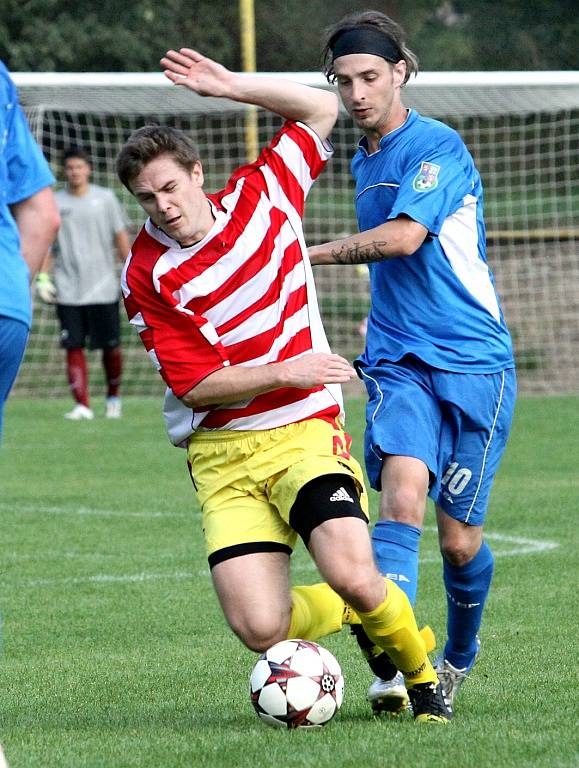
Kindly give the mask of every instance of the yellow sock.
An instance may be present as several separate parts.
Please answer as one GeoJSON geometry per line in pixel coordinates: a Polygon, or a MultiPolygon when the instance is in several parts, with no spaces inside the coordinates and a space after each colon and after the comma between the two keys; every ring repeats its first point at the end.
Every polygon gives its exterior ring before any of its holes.
{"type": "Polygon", "coordinates": [[[412,608],[405,593],[393,582],[386,578],[387,595],[384,601],[375,609],[369,613],[358,612],[366,634],[375,644],[387,651],[397,668],[403,672],[407,685],[411,686],[416,684],[428,682],[437,682],[436,674],[427,655],[425,641],[419,633],[412,608]]]}
{"type": "Polygon", "coordinates": [[[296,638],[314,641],[324,636],[341,630],[345,605],[343,601],[325,582],[311,586],[300,586],[292,588],[291,592],[292,600],[292,609],[290,625],[287,639],[296,638]]]}
{"type": "MultiPolygon", "coordinates": [[[[436,644],[436,639],[433,631],[429,625],[426,625],[419,629],[419,633],[423,640],[425,645],[425,649],[427,653],[434,651],[436,644]]],[[[354,625],[358,625],[362,623],[357,613],[351,607],[345,603],[343,622],[343,624],[354,625]]],[[[379,655],[383,649],[378,646],[374,646],[374,649],[371,655],[374,656],[379,655]]]]}

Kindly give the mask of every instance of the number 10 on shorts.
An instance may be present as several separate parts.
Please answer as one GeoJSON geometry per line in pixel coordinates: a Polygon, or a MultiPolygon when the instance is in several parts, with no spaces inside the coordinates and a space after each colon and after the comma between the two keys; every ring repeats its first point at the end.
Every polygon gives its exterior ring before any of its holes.
{"type": "Polygon", "coordinates": [[[441,485],[446,487],[449,493],[456,496],[462,493],[468,484],[472,476],[471,470],[465,467],[460,468],[458,462],[452,462],[447,469],[442,479],[441,485]]]}

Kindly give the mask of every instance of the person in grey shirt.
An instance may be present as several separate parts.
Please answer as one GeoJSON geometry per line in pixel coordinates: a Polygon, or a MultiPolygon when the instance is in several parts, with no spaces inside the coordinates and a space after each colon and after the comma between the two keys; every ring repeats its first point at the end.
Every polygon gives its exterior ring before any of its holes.
{"type": "Polygon", "coordinates": [[[107,418],[118,418],[122,415],[119,393],[122,365],[120,342],[119,299],[120,291],[116,260],[125,261],[130,246],[125,217],[119,202],[111,190],[90,183],[92,168],[90,157],[83,148],[70,148],[64,154],[62,163],[67,186],[55,193],[62,223],[52,253],[54,264],[54,284],[48,274],[47,265],[37,278],[37,293],[44,302],[56,303],[61,329],[61,344],[66,351],[66,364],[69,384],[76,406],[64,417],[71,420],[94,419],[94,414],[89,402],[88,371],[84,349],[88,339],[89,349],[102,349],[102,361],[107,383],[106,412],[107,418]]]}

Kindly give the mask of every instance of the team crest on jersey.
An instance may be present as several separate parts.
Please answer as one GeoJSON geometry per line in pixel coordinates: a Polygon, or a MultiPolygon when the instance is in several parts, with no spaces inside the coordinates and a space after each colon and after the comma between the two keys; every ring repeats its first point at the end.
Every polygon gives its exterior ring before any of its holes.
{"type": "Polygon", "coordinates": [[[441,166],[427,161],[422,161],[421,164],[420,169],[413,181],[413,186],[414,190],[419,192],[432,190],[438,186],[438,176],[441,166]]]}

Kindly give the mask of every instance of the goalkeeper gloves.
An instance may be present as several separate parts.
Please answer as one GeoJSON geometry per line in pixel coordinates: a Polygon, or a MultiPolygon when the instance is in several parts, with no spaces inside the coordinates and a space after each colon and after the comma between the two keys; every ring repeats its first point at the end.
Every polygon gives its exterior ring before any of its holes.
{"type": "Polygon", "coordinates": [[[51,304],[56,303],[57,297],[56,288],[50,276],[47,272],[40,272],[36,277],[36,292],[39,297],[44,303],[51,304]]]}

